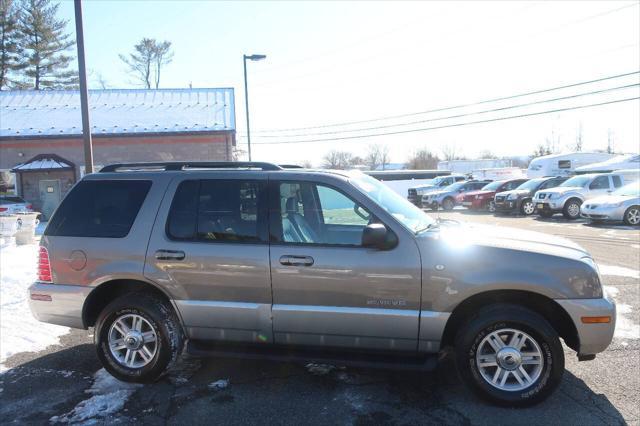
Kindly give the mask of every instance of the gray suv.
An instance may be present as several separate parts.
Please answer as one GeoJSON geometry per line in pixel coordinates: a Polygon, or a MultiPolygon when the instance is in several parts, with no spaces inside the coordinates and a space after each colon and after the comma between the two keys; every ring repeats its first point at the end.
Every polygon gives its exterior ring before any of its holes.
{"type": "Polygon", "coordinates": [[[163,375],[185,348],[192,354],[340,363],[347,365],[427,370],[435,367],[439,351],[452,346],[462,380],[479,395],[501,405],[522,406],[542,401],[559,384],[565,367],[562,340],[577,352],[579,360],[591,360],[611,343],[615,321],[615,305],[603,293],[598,268],[587,251],[569,241],[537,233],[437,222],[380,182],[359,172],[287,170],[268,163],[160,163],[113,165],[83,178],[67,195],[48,224],[41,241],[38,280],[30,288],[30,308],[38,320],[78,328],[95,327],[96,354],[107,370],[119,380],[150,383],[163,375]]]}

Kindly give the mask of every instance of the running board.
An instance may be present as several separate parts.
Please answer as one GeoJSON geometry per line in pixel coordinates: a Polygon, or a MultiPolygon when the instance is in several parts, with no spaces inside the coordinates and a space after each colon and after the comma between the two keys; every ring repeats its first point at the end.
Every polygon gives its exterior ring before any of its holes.
{"type": "Polygon", "coordinates": [[[224,344],[190,340],[187,344],[187,353],[197,357],[209,357],[230,358],[274,361],[278,362],[307,363],[316,363],[363,368],[417,371],[433,371],[437,366],[438,354],[428,354],[417,356],[412,354],[402,355],[383,353],[368,353],[349,351],[326,350],[321,348],[313,350],[308,348],[302,349],[285,346],[267,346],[224,344]]]}

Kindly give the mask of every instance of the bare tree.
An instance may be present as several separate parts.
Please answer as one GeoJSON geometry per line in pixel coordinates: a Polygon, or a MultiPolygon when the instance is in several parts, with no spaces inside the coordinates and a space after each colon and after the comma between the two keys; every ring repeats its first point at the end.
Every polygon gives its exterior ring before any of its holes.
{"type": "Polygon", "coordinates": [[[411,154],[407,162],[407,168],[417,170],[422,170],[437,169],[438,162],[440,161],[437,155],[434,154],[427,149],[420,149],[411,154]]]}
{"type": "Polygon", "coordinates": [[[156,89],[159,87],[162,68],[171,62],[174,54],[171,50],[171,43],[167,41],[159,42],[155,39],[143,38],[139,43],[134,46],[134,51],[127,55],[120,54],[119,57],[127,66],[129,71],[138,82],[148,89],[154,85],[156,89]]]}
{"type": "Polygon", "coordinates": [[[536,148],[533,153],[533,158],[552,154],[552,150],[551,149],[549,140],[547,139],[545,144],[538,144],[536,148]]]}
{"type": "Polygon", "coordinates": [[[607,141],[607,147],[606,152],[610,154],[614,154],[615,153],[614,142],[614,134],[612,130],[608,128],[607,141]]]}
{"type": "Polygon", "coordinates": [[[382,170],[389,164],[390,160],[388,147],[384,145],[373,144],[368,147],[367,154],[364,159],[364,164],[366,164],[371,170],[375,170],[381,166],[382,170]]]}
{"type": "Polygon", "coordinates": [[[577,130],[575,142],[572,146],[568,147],[574,152],[581,152],[583,149],[583,134],[582,123],[580,123],[577,130]]]}
{"type": "Polygon", "coordinates": [[[449,161],[456,160],[460,160],[467,159],[463,156],[458,154],[458,151],[457,146],[454,142],[454,144],[448,144],[444,145],[441,149],[442,156],[444,160],[449,161]]]}
{"type": "Polygon", "coordinates": [[[498,159],[498,156],[496,155],[491,151],[487,149],[485,149],[479,153],[479,158],[482,159],[498,159]]]}
{"type": "Polygon", "coordinates": [[[347,169],[352,163],[353,156],[351,153],[344,151],[332,150],[327,153],[323,158],[323,167],[329,169],[347,169]]]}

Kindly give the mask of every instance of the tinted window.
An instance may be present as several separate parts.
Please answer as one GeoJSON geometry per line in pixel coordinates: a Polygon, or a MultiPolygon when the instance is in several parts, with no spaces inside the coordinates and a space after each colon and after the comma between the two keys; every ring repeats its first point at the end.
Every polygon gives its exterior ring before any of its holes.
{"type": "Polygon", "coordinates": [[[558,162],[558,168],[561,169],[570,169],[571,167],[571,160],[561,160],[559,161],[558,162]]]}
{"type": "Polygon", "coordinates": [[[22,198],[18,197],[15,197],[10,196],[6,197],[0,197],[0,204],[8,204],[21,203],[25,203],[25,202],[22,198]]]}
{"type": "Polygon", "coordinates": [[[167,233],[172,239],[205,241],[210,242],[230,241],[239,242],[253,242],[266,241],[266,206],[262,205],[262,195],[265,191],[265,184],[256,181],[218,180],[183,181],[178,187],[171,206],[167,227],[167,233]]]}
{"type": "Polygon", "coordinates": [[[45,235],[56,236],[120,238],[125,237],[128,233],[148,192],[151,185],[151,181],[133,180],[116,180],[112,181],[80,181],[67,196],[57,210],[46,229],[45,235]]]}
{"type": "Polygon", "coordinates": [[[621,180],[619,176],[613,175],[612,178],[614,187],[616,188],[620,188],[622,185],[622,184],[621,180]]]}
{"type": "Polygon", "coordinates": [[[609,181],[608,176],[598,176],[600,177],[596,177],[590,185],[589,188],[592,189],[608,189],[609,187],[609,181]]]}

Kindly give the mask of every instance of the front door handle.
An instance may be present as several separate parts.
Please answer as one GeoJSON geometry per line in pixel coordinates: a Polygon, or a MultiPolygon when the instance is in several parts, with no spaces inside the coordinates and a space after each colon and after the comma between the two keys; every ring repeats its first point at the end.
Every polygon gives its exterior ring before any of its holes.
{"type": "Polygon", "coordinates": [[[158,260],[182,260],[185,258],[185,254],[183,251],[175,250],[157,250],[155,253],[155,258],[158,260]]]}
{"type": "Polygon", "coordinates": [[[285,256],[281,256],[279,260],[282,265],[287,266],[311,266],[315,263],[313,257],[307,256],[283,255],[285,256]]]}

